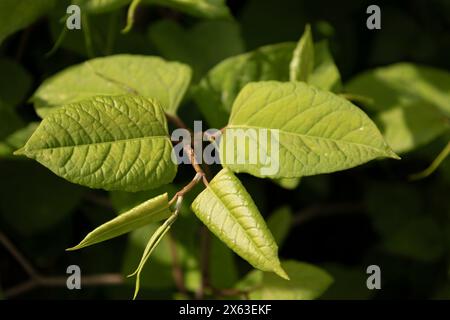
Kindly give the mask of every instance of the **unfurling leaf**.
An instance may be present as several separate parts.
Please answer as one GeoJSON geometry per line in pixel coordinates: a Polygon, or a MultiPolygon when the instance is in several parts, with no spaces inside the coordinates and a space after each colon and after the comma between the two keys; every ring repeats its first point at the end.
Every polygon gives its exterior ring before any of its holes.
{"type": "Polygon", "coordinates": [[[304,32],[297,45],[293,53],[293,56],[290,65],[290,81],[307,81],[314,68],[314,46],[311,31],[310,25],[307,25],[304,32]]]}
{"type": "Polygon", "coordinates": [[[192,204],[192,209],[200,220],[220,239],[230,248],[256,268],[265,271],[270,271],[274,272],[281,277],[288,279],[287,275],[281,267],[278,257],[278,248],[271,233],[253,201],[251,197],[237,177],[229,170],[225,168],[220,171],[211,181],[206,189],[201,193],[197,197],[192,204]]]}
{"type": "Polygon", "coordinates": [[[379,157],[398,158],[385,142],[378,129],[365,113],[348,101],[332,93],[323,91],[302,82],[285,83],[269,81],[248,84],[235,100],[229,122],[220,141],[220,155],[223,165],[236,172],[245,172],[260,177],[283,178],[292,178],[332,172],[350,168],[379,157]]]}
{"type": "Polygon", "coordinates": [[[169,209],[168,197],[167,193],[148,200],[128,211],[119,215],[115,218],[98,227],[87,235],[77,246],[67,249],[69,251],[80,249],[94,244],[108,240],[144,226],[154,222],[157,222],[170,216],[171,213],[169,209]]]}
{"type": "Polygon", "coordinates": [[[170,229],[172,225],[175,221],[178,215],[178,212],[175,212],[159,227],[152,236],[147,244],[139,264],[135,272],[134,272],[127,277],[136,276],[135,290],[133,299],[136,298],[139,291],[140,285],[140,276],[143,268],[145,264],[151,255],[154,250],[158,245],[161,240],[170,229]]]}
{"type": "Polygon", "coordinates": [[[15,154],[23,154],[38,161],[58,175],[72,182],[95,188],[110,190],[137,191],[151,189],[172,181],[178,168],[171,159],[172,145],[168,135],[165,115],[159,104],[155,101],[137,96],[117,96],[109,97],[99,96],[88,100],[63,106],[45,118],[24,147],[15,154]]]}
{"type": "Polygon", "coordinates": [[[174,115],[191,80],[191,69],[186,65],[175,62],[168,62],[158,57],[123,54],[93,59],[81,64],[70,67],[58,73],[45,81],[37,90],[31,99],[34,103],[37,112],[41,117],[45,117],[53,110],[62,105],[80,101],[100,95],[119,95],[137,93],[147,98],[156,99],[167,113],[174,115]]]}

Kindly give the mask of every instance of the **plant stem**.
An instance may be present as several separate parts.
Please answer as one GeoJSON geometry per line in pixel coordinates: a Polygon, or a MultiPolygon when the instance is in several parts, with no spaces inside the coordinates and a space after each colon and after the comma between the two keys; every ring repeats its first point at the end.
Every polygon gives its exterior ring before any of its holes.
{"type": "Polygon", "coordinates": [[[169,232],[167,236],[169,241],[170,251],[172,259],[172,274],[176,285],[179,292],[185,294],[187,294],[187,290],[184,283],[184,275],[183,270],[179,263],[178,254],[177,250],[176,243],[171,233],[169,232]]]}

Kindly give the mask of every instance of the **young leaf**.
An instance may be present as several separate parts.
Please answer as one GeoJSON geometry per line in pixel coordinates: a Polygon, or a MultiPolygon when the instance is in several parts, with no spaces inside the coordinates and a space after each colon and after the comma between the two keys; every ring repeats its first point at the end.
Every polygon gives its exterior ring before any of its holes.
{"type": "Polygon", "coordinates": [[[159,101],[166,112],[174,115],[189,84],[192,72],[188,66],[175,62],[168,62],[158,57],[122,54],[90,60],[84,63],[70,67],[46,80],[37,90],[31,99],[34,103],[37,112],[41,117],[45,117],[56,107],[66,104],[81,101],[99,95],[120,95],[134,93],[159,101]]]}
{"type": "Polygon", "coordinates": [[[87,235],[79,244],[74,247],[67,249],[69,251],[76,250],[101,242],[105,241],[129,232],[151,223],[157,222],[170,216],[171,213],[169,209],[168,197],[167,193],[161,195],[146,201],[126,212],[119,215],[115,218],[98,227],[87,235]]]}
{"type": "Polygon", "coordinates": [[[145,0],[146,3],[151,4],[155,4],[179,10],[185,12],[194,16],[213,19],[222,18],[230,18],[230,13],[228,8],[226,5],[225,0],[145,0]]]}
{"type": "Polygon", "coordinates": [[[134,300],[136,298],[140,288],[140,276],[144,266],[152,253],[169,230],[176,219],[178,214],[179,213],[175,212],[157,229],[150,239],[145,249],[140,262],[135,272],[134,272],[127,277],[136,276],[135,290],[133,298],[134,300]]]}
{"type": "Polygon", "coordinates": [[[296,47],[293,53],[293,56],[290,65],[290,81],[307,81],[314,68],[314,46],[311,31],[310,25],[306,25],[305,30],[296,47]]]}
{"type": "Polygon", "coordinates": [[[309,84],[315,86],[320,89],[328,91],[336,92],[340,90],[342,86],[340,73],[329,50],[328,42],[325,40],[319,42],[314,45],[314,70],[310,75],[307,82],[309,84]]]}
{"type": "Polygon", "coordinates": [[[15,153],[25,155],[36,160],[47,167],[58,175],[72,182],[84,185],[93,188],[102,188],[108,190],[138,191],[154,188],[172,181],[178,168],[171,159],[172,145],[168,135],[165,114],[157,102],[142,97],[125,95],[112,97],[98,96],[85,101],[64,106],[53,112],[42,121],[25,146],[15,153]]]}
{"type": "MultiPolygon", "coordinates": [[[[280,43],[259,48],[254,51],[229,58],[223,61],[213,68],[202,80],[194,92],[194,98],[205,118],[212,127],[220,128],[226,125],[234,100],[243,87],[248,83],[268,80],[289,81],[289,69],[296,43],[280,43]]],[[[314,69],[308,79],[309,83],[321,89],[331,91],[339,90],[341,86],[340,74],[329,51],[326,40],[314,45],[314,69]]]]}
{"type": "Polygon", "coordinates": [[[278,248],[271,234],[251,197],[237,177],[229,170],[225,168],[220,171],[211,181],[206,189],[196,197],[192,204],[192,209],[199,219],[220,239],[230,248],[256,268],[265,271],[271,271],[283,278],[288,279],[287,275],[281,267],[277,254],[278,248]]]}
{"type": "Polygon", "coordinates": [[[6,37],[21,29],[26,27],[32,23],[42,15],[49,11],[55,5],[55,0],[35,0],[31,1],[27,0],[2,0],[0,3],[0,45],[6,37]]]}
{"type": "Polygon", "coordinates": [[[295,43],[283,43],[261,47],[254,51],[229,58],[223,61],[216,66],[204,77],[199,85],[196,89],[194,95],[195,100],[206,119],[210,125],[216,128],[220,128],[226,125],[231,109],[233,102],[240,91],[247,83],[255,81],[275,80],[284,81],[289,81],[289,64],[292,58],[292,53],[295,47],[295,43]]]}
{"type": "Polygon", "coordinates": [[[332,277],[325,271],[313,265],[292,260],[282,261],[282,266],[289,274],[291,279],[288,281],[279,278],[270,273],[265,273],[255,270],[251,272],[238,284],[238,288],[243,290],[250,291],[249,298],[253,300],[311,300],[320,297],[328,288],[333,282],[332,277]]]}
{"type": "Polygon", "coordinates": [[[220,156],[223,164],[236,172],[246,172],[258,177],[291,178],[332,172],[347,169],[361,164],[378,157],[398,158],[385,142],[378,129],[366,114],[346,100],[329,92],[325,92],[301,82],[283,83],[271,81],[248,84],[241,92],[234,103],[229,122],[220,141],[220,156]],[[262,144],[256,139],[255,144],[259,154],[263,153],[265,160],[260,157],[259,161],[251,161],[253,157],[247,143],[249,130],[257,137],[265,135],[270,143],[262,144]],[[226,151],[231,148],[234,154],[232,158],[226,151]],[[263,168],[267,167],[275,169],[264,172],[263,168]],[[236,155],[245,160],[237,162],[236,155]],[[275,150],[278,145],[279,151],[275,150]]]}
{"type": "Polygon", "coordinates": [[[130,0],[76,0],[72,3],[79,5],[82,11],[84,11],[84,10],[89,13],[96,13],[94,14],[100,13],[109,12],[120,8],[124,6],[128,3],[132,1],[130,0]]]}

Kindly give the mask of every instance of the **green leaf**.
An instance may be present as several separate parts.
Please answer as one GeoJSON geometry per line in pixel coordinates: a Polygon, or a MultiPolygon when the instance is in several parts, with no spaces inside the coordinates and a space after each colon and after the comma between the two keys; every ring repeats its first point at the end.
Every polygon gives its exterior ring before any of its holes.
{"type": "Polygon", "coordinates": [[[350,168],[379,157],[398,158],[386,144],[374,123],[358,108],[339,96],[315,88],[301,82],[283,83],[271,81],[249,84],[241,91],[234,104],[231,116],[220,142],[220,152],[221,162],[235,172],[246,172],[258,177],[291,178],[332,172],[350,168]],[[255,152],[246,142],[251,138],[260,156],[254,161],[255,152]],[[261,144],[257,137],[270,134],[269,143],[261,144]],[[227,149],[235,153],[228,153],[227,149]],[[275,150],[278,144],[279,151],[275,150]]]}
{"type": "Polygon", "coordinates": [[[54,6],[55,2],[54,0],[35,0],[31,1],[27,0],[2,0],[0,3],[0,45],[6,37],[21,29],[25,28],[50,10],[54,6]]]}
{"type": "Polygon", "coordinates": [[[369,97],[373,102],[366,105],[368,109],[378,112],[377,116],[382,126],[384,136],[395,152],[401,153],[410,151],[433,140],[449,129],[450,125],[450,73],[429,67],[405,63],[400,63],[368,71],[357,76],[348,83],[347,88],[349,92],[369,97]]]}
{"type": "Polygon", "coordinates": [[[293,53],[293,57],[290,63],[290,81],[307,81],[314,68],[314,47],[310,25],[306,25],[305,30],[296,47],[293,53]]]}
{"type": "Polygon", "coordinates": [[[438,109],[427,103],[416,102],[409,105],[396,107],[390,109],[385,111],[379,112],[376,119],[382,129],[383,134],[386,141],[396,153],[402,153],[410,151],[418,147],[426,144],[432,141],[450,129],[450,119],[445,117],[438,109]]]}
{"type": "MultiPolygon", "coordinates": [[[[234,101],[241,89],[248,83],[268,80],[289,81],[290,65],[295,47],[295,43],[280,43],[259,48],[254,51],[229,58],[220,63],[208,72],[194,92],[194,97],[203,115],[210,125],[217,128],[221,128],[226,125],[234,101]]],[[[314,46],[314,68],[307,82],[321,89],[337,91],[341,85],[340,75],[331,55],[326,41],[321,41],[314,46]]]]}
{"type": "Polygon", "coordinates": [[[108,190],[139,191],[154,188],[172,181],[176,174],[177,166],[171,159],[172,145],[168,136],[166,119],[163,110],[156,101],[137,96],[100,96],[84,101],[67,105],[58,109],[45,118],[24,147],[17,152],[36,160],[67,180],[94,188],[102,188],[108,190]]]}
{"type": "Polygon", "coordinates": [[[417,65],[406,63],[399,63],[385,67],[379,68],[362,73],[354,78],[347,84],[346,88],[348,92],[370,97],[374,100],[374,104],[366,106],[375,111],[380,111],[400,106],[409,105],[413,103],[421,102],[427,105],[431,104],[442,111],[442,113],[448,117],[450,116],[450,73],[445,71],[425,66],[417,65]]]}
{"type": "Polygon", "coordinates": [[[132,1],[130,0],[76,0],[72,3],[79,5],[82,11],[86,10],[86,12],[91,13],[102,13],[112,11],[120,8],[132,1]]]}
{"type": "Polygon", "coordinates": [[[83,196],[85,189],[69,183],[53,174],[38,164],[32,161],[25,161],[16,158],[15,160],[3,159],[0,162],[0,187],[0,212],[1,220],[5,222],[4,224],[16,231],[18,235],[25,237],[32,236],[52,230],[59,224],[64,221],[68,220],[83,196]]]}
{"type": "Polygon", "coordinates": [[[220,128],[226,125],[231,109],[233,102],[240,91],[245,85],[251,82],[270,80],[289,81],[289,65],[292,58],[292,53],[295,47],[295,43],[280,43],[282,44],[271,45],[263,47],[251,52],[226,59],[213,68],[201,82],[195,92],[194,95],[195,100],[204,116],[210,125],[217,128],[220,128]]]}
{"type": "Polygon", "coordinates": [[[142,96],[159,101],[167,113],[175,114],[190,81],[191,73],[189,66],[175,62],[168,62],[158,57],[122,54],[93,59],[81,64],[70,67],[46,80],[37,90],[31,99],[34,103],[37,112],[41,117],[45,117],[56,107],[66,104],[81,101],[99,95],[120,95],[136,91],[142,96]]]}
{"type": "Polygon", "coordinates": [[[220,171],[211,181],[206,189],[201,193],[197,197],[192,204],[192,209],[199,219],[221,240],[230,248],[256,268],[265,271],[270,271],[274,272],[281,277],[288,279],[287,275],[281,267],[277,254],[278,248],[271,234],[251,197],[237,177],[232,172],[225,168],[220,171]]]}
{"type": "Polygon", "coordinates": [[[150,25],[148,32],[149,37],[162,56],[168,59],[182,62],[188,64],[193,68],[196,80],[213,66],[224,59],[243,52],[244,50],[244,44],[241,38],[239,26],[236,22],[225,20],[216,20],[204,21],[196,24],[191,28],[185,29],[173,20],[162,20],[150,25]]]}
{"type": "Polygon", "coordinates": [[[225,0],[145,0],[144,3],[153,4],[159,5],[171,8],[196,16],[200,17],[213,19],[220,18],[230,18],[230,11],[226,5],[225,0]]]}
{"type": "Polygon", "coordinates": [[[19,64],[12,60],[0,58],[0,100],[2,100],[8,105],[15,106],[22,102],[31,86],[31,77],[27,71],[19,64]]]}
{"type": "Polygon", "coordinates": [[[328,42],[326,40],[319,42],[314,45],[314,70],[310,75],[307,82],[309,84],[318,87],[319,89],[336,92],[340,90],[342,86],[341,80],[340,73],[329,50],[328,42]]]}
{"type": "Polygon", "coordinates": [[[140,288],[140,276],[143,269],[147,261],[160,242],[164,237],[171,227],[177,217],[177,213],[175,212],[160,226],[156,230],[148,242],[141,259],[139,264],[136,270],[131,274],[127,277],[136,276],[135,292],[134,293],[133,299],[136,298],[140,288]]]}
{"type": "Polygon", "coordinates": [[[288,235],[291,228],[293,216],[291,209],[286,206],[277,209],[270,215],[267,221],[267,225],[269,229],[272,233],[274,237],[276,243],[281,247],[288,235]]]}
{"type": "Polygon", "coordinates": [[[0,143],[0,158],[13,156],[13,152],[18,149],[24,146],[26,142],[37,128],[39,124],[36,122],[32,122],[26,126],[17,130],[6,137],[0,143]]]}
{"type": "Polygon", "coordinates": [[[119,215],[115,218],[98,227],[87,235],[79,244],[74,247],[67,249],[69,251],[76,250],[101,242],[111,239],[139,228],[151,223],[159,221],[169,217],[171,213],[169,209],[168,197],[167,193],[165,193],[140,204],[132,209],[119,215]]]}
{"type": "Polygon", "coordinates": [[[258,289],[251,291],[249,295],[250,299],[263,300],[310,300],[315,299],[321,296],[333,282],[332,278],[328,273],[321,269],[310,264],[290,260],[282,263],[282,267],[289,273],[291,279],[288,281],[275,276],[269,273],[264,273],[258,289]]]}

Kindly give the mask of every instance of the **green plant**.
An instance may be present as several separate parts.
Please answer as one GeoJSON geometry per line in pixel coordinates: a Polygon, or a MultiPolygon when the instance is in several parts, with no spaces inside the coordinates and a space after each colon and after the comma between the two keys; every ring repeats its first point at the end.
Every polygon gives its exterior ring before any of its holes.
{"type": "MultiPolygon", "coordinates": [[[[25,156],[35,160],[72,184],[67,183],[25,160],[10,171],[1,172],[1,179],[14,180],[16,172],[37,177],[36,182],[17,179],[17,186],[27,185],[34,195],[28,198],[37,210],[30,227],[20,219],[28,209],[24,202],[3,196],[0,211],[12,210],[16,214],[6,218],[11,225],[19,225],[21,233],[30,235],[46,228],[58,224],[66,212],[70,212],[88,191],[83,187],[108,190],[114,209],[121,213],[95,229],[69,251],[81,249],[131,232],[124,269],[135,278],[135,298],[145,277],[157,287],[170,273],[168,265],[173,265],[175,284],[181,297],[226,296],[255,299],[313,299],[322,295],[334,280],[327,271],[343,272],[338,268],[321,268],[300,261],[278,259],[278,249],[287,237],[294,218],[290,208],[285,206],[274,212],[266,222],[256,205],[259,194],[243,186],[239,172],[276,184],[288,192],[302,184],[301,178],[349,169],[379,158],[395,159],[441,138],[447,144],[450,121],[450,74],[446,71],[411,63],[399,63],[366,71],[343,84],[327,40],[313,41],[311,25],[307,25],[299,41],[265,45],[244,53],[244,43],[224,1],[130,0],[90,1],[73,1],[82,7],[85,26],[81,34],[69,34],[59,26],[60,15],[52,18],[50,25],[55,44],[49,56],[63,48],[92,59],[68,67],[43,81],[29,100],[42,121],[25,123],[15,109],[24,99],[31,86],[30,76],[20,65],[8,59],[0,59],[0,69],[17,75],[12,79],[0,76],[0,112],[3,125],[0,129],[0,158],[12,161],[24,160],[25,156]],[[137,38],[133,45],[141,42],[140,34],[132,32],[136,7],[147,4],[165,6],[199,17],[224,20],[203,21],[189,28],[174,20],[158,21],[150,25],[147,36],[162,57],[144,53],[147,48],[139,48],[139,54],[121,54],[124,39],[137,38]],[[240,280],[228,247],[256,269],[240,280]],[[253,138],[266,133],[277,146],[277,171],[264,170],[273,160],[273,149],[253,138]],[[217,132],[192,132],[190,122],[202,118],[217,132]],[[221,164],[207,164],[198,148],[213,151],[221,164]],[[126,27],[117,23],[116,10],[129,6],[126,27]],[[268,161],[254,163],[252,148],[237,148],[254,139],[258,156],[268,161]],[[190,139],[179,141],[170,133],[179,128],[187,130],[190,139]],[[214,239],[203,228],[198,240],[195,216],[214,234],[214,239]],[[190,164],[181,166],[172,160],[180,150],[190,164]],[[174,181],[177,175],[190,176],[186,185],[174,181]],[[216,37],[222,39],[213,50],[207,50],[216,37]],[[131,265],[139,251],[144,251],[137,265],[131,265]],[[244,161],[225,161],[230,153],[244,161]],[[183,114],[178,109],[183,104],[192,108],[183,114]],[[155,269],[150,269],[154,261],[147,263],[151,256],[157,258],[155,269]],[[128,34],[114,42],[119,30],[128,34]],[[255,136],[245,134],[245,130],[253,130],[255,136]],[[111,14],[105,24],[103,13],[111,14]],[[48,190],[39,187],[42,180],[48,190]],[[53,201],[50,191],[59,199],[53,201]],[[183,268],[184,276],[176,272],[183,268]]],[[[444,257],[444,233],[433,218],[416,213],[420,204],[396,206],[419,198],[414,189],[405,187],[400,191],[386,182],[378,192],[369,191],[366,199],[374,227],[383,237],[383,246],[387,252],[425,261],[434,261],[444,257]],[[384,199],[389,199],[390,208],[379,207],[384,199]],[[397,213],[408,208],[408,215],[397,213]]],[[[0,24],[0,42],[58,4],[43,0],[23,11],[22,19],[0,24]]],[[[450,151],[448,143],[428,169],[411,177],[422,178],[434,172],[450,151]]],[[[0,4],[0,15],[21,8],[8,0],[0,4]]]]}
{"type": "MultiPolygon", "coordinates": [[[[140,272],[150,255],[178,217],[184,197],[197,183],[204,182],[205,188],[192,202],[192,209],[199,219],[225,244],[257,269],[274,272],[282,278],[290,279],[277,257],[278,246],[251,197],[233,172],[246,172],[261,178],[290,179],[347,169],[379,157],[398,158],[385,142],[374,123],[357,107],[343,98],[326,90],[334,87],[338,74],[330,56],[323,45],[315,52],[309,27],[293,51],[291,46],[280,47],[293,57],[289,62],[289,82],[260,79],[249,79],[248,84],[241,83],[231,108],[228,124],[222,128],[223,136],[219,145],[227,145],[230,130],[253,128],[257,131],[266,130],[279,132],[279,169],[269,174],[261,173],[262,163],[251,164],[250,158],[254,154],[233,147],[237,157],[244,157],[246,161],[224,164],[224,168],[213,177],[208,177],[195,155],[190,142],[183,144],[196,173],[191,182],[169,199],[166,193],[142,203],[94,230],[78,245],[68,250],[75,250],[115,237],[151,223],[166,219],[150,239],[137,269],[132,275],[136,275],[136,297],[139,287],[140,272]],[[330,83],[329,74],[334,75],[335,81],[330,83]],[[314,64],[316,54],[318,64],[314,64]]],[[[66,180],[93,188],[136,192],[160,187],[171,182],[176,175],[177,167],[171,159],[172,149],[166,118],[185,128],[182,120],[177,117],[176,110],[190,82],[191,72],[187,65],[165,61],[160,58],[126,55],[95,59],[73,67],[54,76],[41,85],[32,98],[43,120],[23,148],[14,152],[36,160],[66,180]]],[[[202,109],[205,114],[212,113],[221,104],[208,104],[208,109],[202,109]]],[[[319,278],[326,276],[319,273],[317,281],[323,281],[323,290],[330,282],[319,278]]],[[[246,66],[253,57],[245,55],[242,67],[246,66]]],[[[206,88],[202,88],[198,99],[203,99],[206,88]]],[[[246,140],[246,135],[236,135],[237,140],[246,140]]],[[[225,159],[226,153],[220,151],[220,158],[225,159]]],[[[270,54],[272,47],[265,47],[270,54]]],[[[265,149],[266,157],[272,156],[265,149]]],[[[264,147],[258,142],[258,150],[264,147]]]]}

